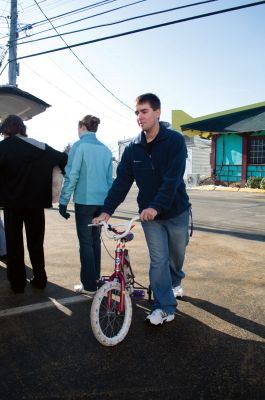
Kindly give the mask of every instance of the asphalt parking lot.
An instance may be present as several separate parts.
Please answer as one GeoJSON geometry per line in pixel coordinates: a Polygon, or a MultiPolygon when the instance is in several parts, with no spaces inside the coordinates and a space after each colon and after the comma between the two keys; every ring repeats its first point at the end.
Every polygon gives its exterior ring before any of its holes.
{"type": "MultiPolygon", "coordinates": [[[[203,192],[190,190],[189,194],[193,204],[194,234],[188,247],[185,266],[186,278],[183,283],[185,297],[179,303],[174,321],[160,327],[151,327],[143,321],[151,306],[147,299],[135,300],[132,326],[124,342],[113,348],[104,348],[93,338],[89,322],[89,314],[91,303],[90,297],[73,293],[73,285],[79,281],[78,246],[75,231],[74,212],[68,221],[63,220],[56,210],[46,210],[46,234],[45,245],[47,270],[49,283],[45,291],[37,290],[28,285],[24,294],[13,294],[9,288],[4,264],[0,264],[0,336],[1,342],[0,399],[166,399],[265,399],[265,393],[265,267],[265,195],[256,193],[203,192]]],[[[148,256],[140,224],[136,224],[134,229],[135,239],[128,245],[137,282],[148,286],[148,256]]],[[[134,188],[116,214],[117,222],[137,213],[134,188]]],[[[113,269],[112,260],[103,247],[102,252],[102,266],[104,275],[113,269]]],[[[115,244],[105,239],[105,245],[111,252],[115,244]]],[[[32,269],[28,266],[28,278],[32,269]]]]}

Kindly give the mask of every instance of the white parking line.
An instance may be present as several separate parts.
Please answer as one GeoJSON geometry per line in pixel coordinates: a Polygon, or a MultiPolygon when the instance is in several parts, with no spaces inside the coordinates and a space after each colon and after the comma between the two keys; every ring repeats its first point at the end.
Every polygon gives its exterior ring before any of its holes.
{"type": "Polygon", "coordinates": [[[78,295],[80,296],[75,296],[64,298],[59,299],[49,298],[51,300],[45,302],[16,307],[3,310],[0,311],[0,317],[4,317],[13,316],[17,315],[36,311],[54,307],[66,314],[70,316],[72,314],[71,310],[64,305],[77,303],[87,301],[92,299],[92,297],[88,295],[78,295]]]}

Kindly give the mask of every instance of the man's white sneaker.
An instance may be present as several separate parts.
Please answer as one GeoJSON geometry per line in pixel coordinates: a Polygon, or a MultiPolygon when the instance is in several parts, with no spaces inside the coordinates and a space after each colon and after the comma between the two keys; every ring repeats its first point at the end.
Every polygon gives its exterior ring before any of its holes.
{"type": "Polygon", "coordinates": [[[160,309],[156,309],[146,317],[146,320],[150,322],[151,324],[156,325],[162,324],[165,322],[169,322],[174,320],[175,316],[175,314],[168,314],[162,310],[160,309]]]}
{"type": "Polygon", "coordinates": [[[183,297],[184,293],[184,292],[181,286],[177,286],[172,288],[173,292],[175,298],[179,297],[183,297]]]}
{"type": "Polygon", "coordinates": [[[74,290],[76,293],[80,293],[89,295],[94,296],[96,292],[97,291],[89,291],[85,290],[83,284],[78,284],[74,286],[74,290]]]}

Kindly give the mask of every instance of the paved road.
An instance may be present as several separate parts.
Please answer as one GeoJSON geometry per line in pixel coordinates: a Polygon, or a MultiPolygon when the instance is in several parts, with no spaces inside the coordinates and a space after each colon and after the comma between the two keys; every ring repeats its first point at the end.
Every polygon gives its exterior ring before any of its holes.
{"type": "MultiPolygon", "coordinates": [[[[202,191],[191,189],[188,192],[192,205],[195,229],[210,232],[212,231],[255,240],[265,240],[265,194],[238,192],[214,191],[202,191]]],[[[127,217],[136,213],[137,208],[136,198],[137,192],[135,187],[129,194],[125,203],[120,206],[116,215],[127,217]]]]}
{"type": "Polygon", "coordinates": [[[194,218],[198,229],[211,231],[212,230],[227,234],[229,232],[239,237],[257,240],[264,240],[265,232],[265,194],[233,192],[221,192],[215,191],[206,193],[193,190],[189,192],[192,201],[194,213],[194,218]]]}
{"type": "MultiPolygon", "coordinates": [[[[162,327],[151,327],[142,322],[151,305],[146,299],[134,302],[134,313],[132,326],[126,340],[115,348],[106,348],[97,343],[93,337],[89,323],[90,298],[73,294],[72,288],[79,275],[78,249],[75,232],[74,215],[67,222],[60,218],[57,211],[50,210],[46,212],[47,226],[45,247],[49,283],[45,291],[35,290],[28,285],[25,294],[12,294],[6,281],[4,265],[0,265],[0,361],[0,399],[48,399],[181,399],[245,399],[265,399],[265,300],[264,296],[265,276],[264,262],[265,256],[264,231],[265,195],[243,193],[203,192],[189,190],[193,206],[195,232],[188,248],[185,269],[187,275],[184,282],[185,298],[179,303],[174,321],[162,327]]],[[[129,246],[136,276],[141,283],[148,284],[148,257],[141,229],[138,223],[135,227],[135,239],[129,246]]],[[[132,191],[117,214],[126,218],[135,211],[135,191],[132,191]]],[[[110,259],[104,249],[102,253],[103,272],[110,273],[110,259]]],[[[113,249],[112,243],[105,241],[106,248],[113,249]]],[[[32,271],[28,268],[29,278],[32,271]]]]}

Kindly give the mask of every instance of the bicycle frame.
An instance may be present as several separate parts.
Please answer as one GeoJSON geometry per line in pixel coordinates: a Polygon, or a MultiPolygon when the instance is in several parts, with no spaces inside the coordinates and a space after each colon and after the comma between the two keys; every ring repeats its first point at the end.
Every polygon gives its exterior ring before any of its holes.
{"type": "MultiPolygon", "coordinates": [[[[112,281],[117,280],[121,283],[120,301],[118,309],[118,312],[121,313],[124,311],[124,299],[125,283],[125,279],[123,271],[124,255],[124,251],[125,250],[120,247],[120,243],[118,241],[115,251],[115,268],[113,274],[109,277],[109,281],[112,281]]],[[[111,303],[112,301],[111,297],[111,293],[109,293],[108,306],[111,307],[111,303]]]]}
{"type": "MultiPolygon", "coordinates": [[[[119,240],[116,246],[115,253],[115,265],[113,274],[109,277],[108,281],[113,281],[117,280],[120,282],[121,286],[120,304],[119,305],[118,312],[120,313],[124,312],[124,292],[126,288],[127,283],[126,280],[124,268],[125,264],[127,266],[133,278],[132,270],[131,267],[129,259],[129,254],[127,249],[125,243],[122,243],[122,239],[120,240],[119,240]]],[[[109,301],[108,306],[111,307],[111,299],[109,299],[109,301]]],[[[130,282],[130,285],[134,283],[130,282]]]]}

